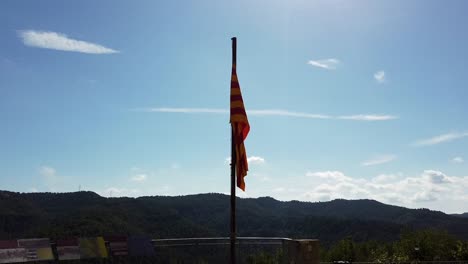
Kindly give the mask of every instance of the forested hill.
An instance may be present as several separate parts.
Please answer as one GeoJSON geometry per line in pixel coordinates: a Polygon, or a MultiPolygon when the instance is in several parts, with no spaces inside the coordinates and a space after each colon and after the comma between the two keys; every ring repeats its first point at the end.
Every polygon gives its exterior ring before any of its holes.
{"type": "MultiPolygon", "coordinates": [[[[54,193],[19,193],[0,191],[0,239],[30,237],[46,237],[55,238],[75,236],[89,236],[111,234],[146,234],[156,238],[196,237],[211,236],[229,236],[229,196],[221,194],[205,194],[171,197],[160,196],[133,198],[104,198],[92,192],[54,193]]],[[[431,228],[444,230],[462,239],[468,239],[468,219],[425,209],[410,209],[388,205],[371,200],[338,200],[314,203],[293,201],[283,202],[266,197],[254,199],[238,199],[237,206],[238,232],[239,236],[272,236],[302,238],[317,238],[324,242],[334,242],[346,237],[351,237],[357,241],[374,240],[389,241],[398,239],[402,230],[424,229],[431,228]]]]}
{"type": "Polygon", "coordinates": [[[466,213],[458,214],[451,214],[454,216],[468,218],[468,212],[464,212],[466,213]]]}

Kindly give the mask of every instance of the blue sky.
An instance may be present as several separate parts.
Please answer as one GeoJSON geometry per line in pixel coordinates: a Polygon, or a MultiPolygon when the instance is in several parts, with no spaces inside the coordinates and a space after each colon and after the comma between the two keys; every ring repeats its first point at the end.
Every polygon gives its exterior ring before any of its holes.
{"type": "Polygon", "coordinates": [[[213,192],[229,193],[230,127],[228,121],[231,50],[231,37],[238,36],[238,75],[251,126],[245,147],[250,158],[250,170],[246,180],[246,192],[237,191],[240,197],[271,196],[281,200],[325,201],[337,198],[355,199],[368,198],[413,208],[425,207],[446,212],[468,212],[468,126],[466,120],[468,33],[464,28],[468,3],[464,1],[242,1],[74,1],[6,1],[0,3],[0,179],[1,189],[24,192],[92,190],[106,196],[172,195],[213,192]]]}

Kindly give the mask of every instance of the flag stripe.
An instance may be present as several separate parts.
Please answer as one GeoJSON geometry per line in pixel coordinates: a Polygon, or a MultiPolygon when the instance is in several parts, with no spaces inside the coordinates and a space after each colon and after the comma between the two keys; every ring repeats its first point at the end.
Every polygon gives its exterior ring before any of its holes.
{"type": "Polygon", "coordinates": [[[240,107],[235,107],[237,108],[231,108],[231,115],[238,115],[236,114],[242,115],[246,115],[245,109],[240,107]]]}
{"type": "Polygon", "coordinates": [[[242,101],[233,101],[235,102],[231,102],[231,108],[236,108],[241,107],[239,108],[244,108],[244,105],[242,101]]]}
{"type": "Polygon", "coordinates": [[[231,95],[241,95],[241,93],[240,88],[235,88],[231,89],[231,95]]]}
{"type": "Polygon", "coordinates": [[[245,192],[245,185],[244,178],[247,174],[248,168],[247,157],[245,149],[244,142],[250,130],[250,127],[244,105],[240,87],[237,76],[236,71],[236,66],[234,63],[232,66],[231,82],[230,101],[230,120],[232,127],[233,133],[234,147],[236,162],[237,186],[245,192]]]}
{"type": "Polygon", "coordinates": [[[231,102],[234,101],[243,101],[242,96],[241,94],[237,95],[231,95],[231,102]]]}

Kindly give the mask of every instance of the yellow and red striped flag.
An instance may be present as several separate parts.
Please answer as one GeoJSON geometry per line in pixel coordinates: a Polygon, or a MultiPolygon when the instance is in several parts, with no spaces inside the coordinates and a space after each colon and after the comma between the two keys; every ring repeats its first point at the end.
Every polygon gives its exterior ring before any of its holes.
{"type": "Polygon", "coordinates": [[[248,167],[247,157],[244,144],[244,141],[249,133],[250,127],[246,113],[238,80],[236,72],[236,65],[233,61],[232,68],[231,82],[230,103],[230,121],[232,128],[232,134],[234,143],[236,171],[237,179],[237,186],[245,192],[245,186],[244,177],[247,175],[248,167]]]}

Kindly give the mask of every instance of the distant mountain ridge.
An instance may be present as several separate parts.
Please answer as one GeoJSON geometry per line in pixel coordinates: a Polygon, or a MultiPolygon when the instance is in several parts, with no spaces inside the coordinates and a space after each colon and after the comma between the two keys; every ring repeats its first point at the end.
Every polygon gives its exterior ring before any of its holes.
{"type": "MultiPolygon", "coordinates": [[[[132,198],[104,198],[92,192],[54,193],[19,193],[0,191],[0,239],[42,236],[56,238],[74,236],[89,236],[111,234],[146,234],[156,238],[223,236],[229,236],[229,196],[221,194],[201,194],[182,196],[159,196],[132,198]]],[[[335,200],[328,202],[302,202],[296,201],[284,202],[268,197],[243,199],[237,197],[238,236],[272,236],[302,238],[317,238],[325,242],[333,242],[349,236],[358,241],[372,240],[389,241],[396,240],[403,229],[415,230],[431,228],[444,230],[462,239],[468,239],[468,218],[459,217],[425,209],[412,209],[384,204],[373,200],[335,200]]]]}
{"type": "Polygon", "coordinates": [[[468,212],[464,212],[466,213],[456,214],[450,214],[453,216],[459,217],[468,218],[468,212]]]}

